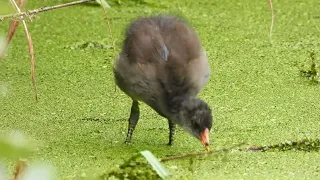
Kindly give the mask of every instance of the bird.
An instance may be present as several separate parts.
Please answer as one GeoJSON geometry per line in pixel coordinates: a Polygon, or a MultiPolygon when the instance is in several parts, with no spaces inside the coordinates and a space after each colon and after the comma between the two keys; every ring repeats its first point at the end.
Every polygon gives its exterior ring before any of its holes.
{"type": "Polygon", "coordinates": [[[177,125],[192,136],[199,140],[204,146],[207,151],[210,151],[209,140],[209,134],[212,127],[212,111],[208,104],[197,96],[208,82],[211,73],[209,64],[205,49],[203,48],[198,35],[194,28],[184,19],[170,14],[162,14],[158,15],[143,17],[138,17],[130,23],[125,31],[123,43],[113,68],[114,79],[116,84],[132,101],[127,134],[125,143],[130,144],[134,130],[139,120],[140,116],[139,102],[143,102],[149,106],[161,116],[168,120],[169,132],[169,140],[168,145],[172,145],[174,141],[175,130],[177,125]]]}

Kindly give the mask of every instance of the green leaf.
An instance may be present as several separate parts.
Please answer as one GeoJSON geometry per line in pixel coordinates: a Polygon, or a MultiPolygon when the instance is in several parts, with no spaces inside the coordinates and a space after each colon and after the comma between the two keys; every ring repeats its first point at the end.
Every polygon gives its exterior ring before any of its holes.
{"type": "Polygon", "coordinates": [[[12,158],[14,159],[19,158],[25,158],[31,155],[34,148],[32,144],[32,143],[29,142],[22,133],[18,132],[12,132],[9,137],[0,137],[0,158],[4,157],[7,158],[12,158]]]}
{"type": "Polygon", "coordinates": [[[146,158],[146,159],[148,162],[153,168],[162,179],[164,179],[172,174],[168,171],[166,169],[160,162],[151,152],[146,150],[146,151],[139,152],[146,158]]]}

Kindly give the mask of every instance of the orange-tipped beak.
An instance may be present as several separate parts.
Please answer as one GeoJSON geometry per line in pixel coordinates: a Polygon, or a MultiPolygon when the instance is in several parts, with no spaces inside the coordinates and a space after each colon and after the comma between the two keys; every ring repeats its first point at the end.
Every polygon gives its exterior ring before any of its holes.
{"type": "Polygon", "coordinates": [[[209,131],[207,127],[200,135],[200,139],[201,143],[205,146],[206,151],[210,151],[209,142],[209,131]]]}

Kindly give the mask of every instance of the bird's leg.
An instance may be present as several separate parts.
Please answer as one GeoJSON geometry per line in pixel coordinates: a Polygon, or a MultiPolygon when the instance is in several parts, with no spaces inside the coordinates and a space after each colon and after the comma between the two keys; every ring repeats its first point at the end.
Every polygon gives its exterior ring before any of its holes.
{"type": "Polygon", "coordinates": [[[129,121],[128,131],[125,143],[128,144],[130,144],[133,132],[135,128],[135,126],[136,126],[139,119],[140,112],[139,108],[139,104],[138,101],[134,100],[133,99],[132,103],[130,116],[128,121],[129,121]]]}
{"type": "Polygon", "coordinates": [[[170,133],[169,131],[169,140],[168,145],[170,145],[170,147],[173,143],[175,132],[176,125],[172,120],[168,119],[169,129],[170,133]]]}

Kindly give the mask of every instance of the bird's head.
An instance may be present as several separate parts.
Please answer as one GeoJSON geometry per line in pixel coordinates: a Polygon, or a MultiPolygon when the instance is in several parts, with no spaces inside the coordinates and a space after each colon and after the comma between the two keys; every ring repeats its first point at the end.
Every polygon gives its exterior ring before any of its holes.
{"type": "Polygon", "coordinates": [[[207,103],[199,99],[190,97],[182,100],[176,115],[176,121],[178,125],[180,125],[183,129],[196,138],[201,141],[201,142],[205,147],[208,152],[209,150],[209,135],[212,125],[212,117],[211,110],[207,103]]]}

